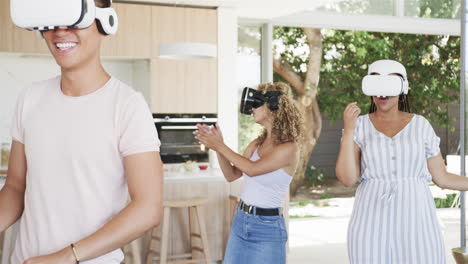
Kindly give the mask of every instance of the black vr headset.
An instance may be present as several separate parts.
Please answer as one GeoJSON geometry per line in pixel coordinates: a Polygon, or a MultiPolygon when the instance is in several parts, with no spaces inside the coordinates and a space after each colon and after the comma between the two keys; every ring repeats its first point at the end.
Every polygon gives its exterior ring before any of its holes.
{"type": "Polygon", "coordinates": [[[244,114],[251,115],[253,108],[257,108],[261,106],[266,103],[268,108],[273,111],[277,110],[279,106],[279,96],[283,94],[279,91],[269,91],[263,94],[253,88],[245,87],[243,91],[241,99],[240,112],[244,114]]]}

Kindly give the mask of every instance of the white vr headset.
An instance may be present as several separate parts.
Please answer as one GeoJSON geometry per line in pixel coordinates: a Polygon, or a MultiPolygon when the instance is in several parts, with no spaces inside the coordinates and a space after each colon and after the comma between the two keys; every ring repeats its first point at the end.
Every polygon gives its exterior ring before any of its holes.
{"type": "Polygon", "coordinates": [[[362,80],[362,90],[365,95],[370,96],[377,96],[381,97],[390,96],[398,96],[401,94],[408,94],[409,88],[409,84],[407,79],[407,75],[405,67],[400,63],[396,61],[390,60],[380,60],[373,63],[369,66],[368,73],[362,80]]]}
{"type": "MultiPolygon", "coordinates": [[[[14,24],[24,29],[42,31],[63,28],[73,29],[80,28],[86,28],[92,25],[95,19],[99,30],[102,34],[108,35],[117,33],[118,21],[117,15],[114,9],[110,7],[104,8],[100,8],[95,6],[94,0],[11,0],[11,17],[14,24]]],[[[109,0],[111,4],[113,1],[109,0]]]]}

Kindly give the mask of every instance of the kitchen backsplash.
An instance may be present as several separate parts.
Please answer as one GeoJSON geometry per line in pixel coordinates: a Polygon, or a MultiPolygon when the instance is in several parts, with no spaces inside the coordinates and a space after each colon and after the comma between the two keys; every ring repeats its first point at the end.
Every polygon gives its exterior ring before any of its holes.
{"type": "MultiPolygon", "coordinates": [[[[47,55],[34,55],[6,53],[0,53],[0,143],[11,141],[10,128],[17,97],[22,88],[27,86],[33,82],[51,78],[60,74],[60,69],[57,65],[52,57],[47,55]]],[[[104,66],[109,73],[124,82],[130,85],[135,89],[141,91],[149,104],[150,102],[150,80],[149,61],[141,59],[121,59],[107,58],[103,60],[104,66]]]]}

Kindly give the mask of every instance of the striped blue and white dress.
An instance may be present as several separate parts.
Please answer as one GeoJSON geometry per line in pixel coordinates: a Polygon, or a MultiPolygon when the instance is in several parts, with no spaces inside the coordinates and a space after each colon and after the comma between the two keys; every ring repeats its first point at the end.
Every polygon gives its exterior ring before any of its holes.
{"type": "Polygon", "coordinates": [[[414,115],[410,122],[397,134],[391,138],[378,131],[373,125],[368,114],[357,118],[354,140],[361,150],[361,182],[356,192],[355,202],[348,229],[348,251],[350,263],[355,264],[441,264],[445,263],[445,252],[442,235],[438,225],[434,201],[428,186],[432,179],[427,167],[427,159],[440,153],[439,145],[440,139],[436,135],[430,123],[422,116],[414,115]]]}

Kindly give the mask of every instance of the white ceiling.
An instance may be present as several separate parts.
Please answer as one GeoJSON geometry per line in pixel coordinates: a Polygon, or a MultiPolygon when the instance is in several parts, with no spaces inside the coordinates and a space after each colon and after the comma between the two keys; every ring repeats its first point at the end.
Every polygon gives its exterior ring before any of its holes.
{"type": "Polygon", "coordinates": [[[325,5],[335,3],[343,0],[291,0],[287,1],[283,0],[124,0],[127,2],[142,2],[164,4],[177,6],[178,5],[183,6],[187,5],[192,6],[217,7],[226,7],[235,8],[237,14],[239,18],[255,19],[262,20],[270,20],[278,17],[282,17],[307,10],[314,10],[325,5]]]}
{"type": "MultiPolygon", "coordinates": [[[[367,15],[349,14],[319,11],[344,0],[119,0],[126,2],[140,2],[178,6],[224,7],[234,9],[240,22],[244,24],[270,22],[275,25],[303,27],[333,28],[335,29],[391,32],[421,34],[441,34],[460,35],[460,20],[450,19],[431,19],[377,15],[367,15]]],[[[400,3],[406,0],[394,0],[400,3]]]]}

